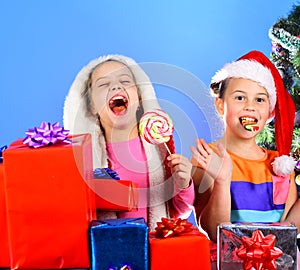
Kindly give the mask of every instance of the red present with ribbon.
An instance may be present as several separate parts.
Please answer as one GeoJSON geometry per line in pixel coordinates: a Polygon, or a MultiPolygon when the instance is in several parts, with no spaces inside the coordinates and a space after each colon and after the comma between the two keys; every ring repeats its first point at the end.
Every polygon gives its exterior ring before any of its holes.
{"type": "Polygon", "coordinates": [[[94,192],[95,196],[95,200],[97,209],[105,210],[110,211],[136,211],[138,206],[138,192],[137,185],[131,181],[127,180],[101,179],[92,179],[89,183],[90,188],[94,192]]]}
{"type": "Polygon", "coordinates": [[[295,226],[289,223],[271,223],[267,224],[255,223],[240,223],[236,224],[223,224],[218,227],[218,268],[224,270],[230,270],[234,269],[241,270],[273,270],[282,269],[296,270],[296,262],[297,246],[296,242],[297,238],[297,230],[295,226]]]}
{"type": "Polygon", "coordinates": [[[211,269],[210,260],[210,242],[206,236],[202,233],[186,219],[161,218],[161,222],[157,222],[157,226],[154,232],[150,232],[149,236],[150,250],[150,265],[151,270],[172,269],[196,269],[209,270],[211,269]]]}
{"type": "MultiPolygon", "coordinates": [[[[74,268],[90,268],[88,237],[88,229],[91,220],[95,219],[95,200],[86,182],[93,178],[91,134],[76,135],[71,138],[71,143],[60,139],[57,144],[52,140],[53,130],[46,126],[50,131],[50,144],[48,138],[45,145],[36,148],[32,145],[24,144],[21,138],[10,145],[3,155],[4,161],[9,244],[11,259],[11,269],[51,269],[74,268]]],[[[35,135],[30,138],[34,140],[35,135]]]]}

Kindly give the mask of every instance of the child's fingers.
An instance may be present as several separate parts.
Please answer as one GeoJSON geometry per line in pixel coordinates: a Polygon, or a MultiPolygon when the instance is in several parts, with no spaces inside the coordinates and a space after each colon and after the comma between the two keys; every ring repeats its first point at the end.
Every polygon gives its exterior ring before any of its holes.
{"type": "Polygon", "coordinates": [[[179,154],[173,154],[168,157],[169,163],[168,162],[169,168],[170,166],[173,171],[180,171],[187,172],[191,171],[192,165],[189,160],[185,157],[179,154]]]}
{"type": "Polygon", "coordinates": [[[203,147],[208,154],[212,154],[213,151],[211,147],[207,144],[203,138],[200,138],[199,140],[203,146],[203,147]]]}
{"type": "Polygon", "coordinates": [[[192,153],[192,157],[196,160],[201,167],[205,169],[207,166],[207,158],[204,158],[195,147],[191,146],[190,149],[192,153]]]}
{"type": "Polygon", "coordinates": [[[209,146],[204,140],[204,139],[200,138],[202,139],[196,139],[196,145],[197,149],[202,156],[206,158],[212,153],[212,149],[209,146]]]}
{"type": "Polygon", "coordinates": [[[187,158],[179,154],[178,154],[174,153],[176,154],[172,154],[168,156],[168,160],[173,162],[174,164],[177,163],[177,164],[183,162],[187,162],[188,160],[187,158]]]}

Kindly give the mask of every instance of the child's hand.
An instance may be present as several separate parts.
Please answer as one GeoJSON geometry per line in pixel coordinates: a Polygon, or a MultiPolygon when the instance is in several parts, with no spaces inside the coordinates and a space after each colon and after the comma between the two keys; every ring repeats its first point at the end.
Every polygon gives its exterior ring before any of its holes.
{"type": "Polygon", "coordinates": [[[221,181],[231,180],[232,168],[232,162],[230,157],[223,145],[220,142],[217,146],[219,151],[218,155],[214,150],[213,152],[212,148],[202,139],[196,139],[196,148],[191,147],[191,152],[192,150],[193,157],[210,176],[214,179],[221,181]]]}
{"type": "Polygon", "coordinates": [[[189,160],[185,157],[179,154],[173,154],[167,157],[168,161],[168,166],[171,168],[171,172],[176,185],[178,187],[183,189],[188,187],[190,183],[191,179],[191,175],[192,165],[189,160]]]}

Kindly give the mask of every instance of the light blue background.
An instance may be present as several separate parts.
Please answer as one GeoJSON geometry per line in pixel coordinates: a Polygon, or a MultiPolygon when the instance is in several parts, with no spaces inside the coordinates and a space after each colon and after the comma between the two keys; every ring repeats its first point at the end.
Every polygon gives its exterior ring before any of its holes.
{"type": "MultiPolygon", "coordinates": [[[[0,145],[8,144],[18,138],[23,138],[27,129],[40,125],[42,121],[62,123],[63,105],[65,97],[74,78],[79,70],[91,60],[102,55],[114,53],[126,55],[141,63],[154,62],[173,70],[181,72],[180,78],[185,78],[180,82],[174,82],[180,89],[167,86],[172,78],[158,78],[167,85],[157,84],[157,95],[162,100],[162,105],[172,116],[177,127],[175,134],[177,150],[190,157],[189,145],[193,144],[194,137],[202,136],[209,140],[215,139],[219,130],[213,126],[215,122],[210,116],[210,112],[204,112],[200,107],[209,105],[207,87],[213,74],[227,62],[234,60],[252,49],[260,50],[269,56],[271,50],[271,41],[268,35],[269,28],[281,17],[286,17],[294,5],[300,1],[284,0],[263,1],[259,0],[196,1],[168,1],[154,0],[150,1],[50,0],[21,0],[9,1],[1,0],[0,5],[0,54],[1,108],[0,145]]],[[[150,78],[157,75],[150,70],[150,78]]]]}

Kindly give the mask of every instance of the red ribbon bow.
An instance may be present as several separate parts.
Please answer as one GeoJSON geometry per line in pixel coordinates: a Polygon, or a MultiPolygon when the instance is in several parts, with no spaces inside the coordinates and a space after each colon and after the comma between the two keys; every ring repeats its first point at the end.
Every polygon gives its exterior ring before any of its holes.
{"type": "Polygon", "coordinates": [[[191,231],[192,229],[193,224],[189,222],[188,221],[187,219],[183,219],[179,218],[178,219],[170,218],[161,218],[161,222],[157,222],[157,226],[155,229],[155,235],[160,238],[164,238],[173,236],[181,234],[185,232],[191,231]]]}
{"type": "Polygon", "coordinates": [[[242,238],[243,243],[237,251],[237,256],[243,259],[243,266],[244,270],[249,270],[253,269],[260,270],[276,270],[276,259],[282,255],[283,253],[279,248],[275,247],[276,235],[270,234],[265,237],[260,230],[253,231],[253,233],[251,238],[244,236],[242,238]]]}

